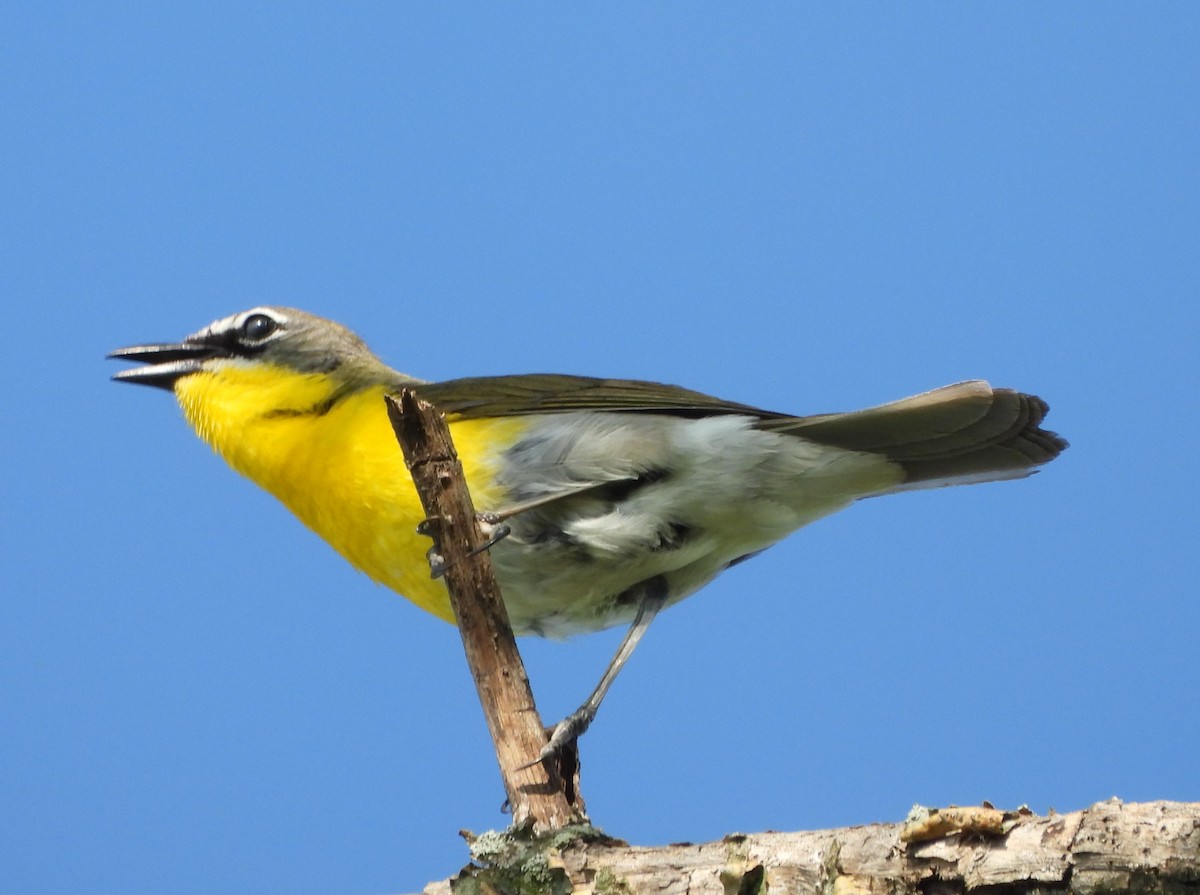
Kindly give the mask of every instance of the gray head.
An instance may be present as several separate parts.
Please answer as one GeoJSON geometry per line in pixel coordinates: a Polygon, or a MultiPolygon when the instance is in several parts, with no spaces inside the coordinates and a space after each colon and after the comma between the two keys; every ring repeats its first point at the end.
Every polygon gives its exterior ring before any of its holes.
{"type": "Polygon", "coordinates": [[[175,343],[138,345],[120,349],[109,354],[110,358],[140,362],[146,366],[123,371],[113,376],[115,380],[172,389],[176,381],[184,376],[201,371],[214,360],[234,360],[253,361],[285,367],[303,373],[324,373],[333,375],[348,385],[414,381],[383,364],[368,348],[361,338],[341,324],[298,309],[278,306],[259,306],[221,319],[175,343]]]}

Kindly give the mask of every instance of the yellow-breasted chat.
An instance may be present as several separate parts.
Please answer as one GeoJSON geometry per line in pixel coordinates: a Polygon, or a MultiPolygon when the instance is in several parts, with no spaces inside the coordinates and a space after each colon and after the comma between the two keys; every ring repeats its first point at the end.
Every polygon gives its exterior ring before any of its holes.
{"type": "Polygon", "coordinates": [[[659,383],[540,374],[424,382],[385,366],[357,335],[338,323],[296,309],[263,305],[219,320],[179,342],[122,348],[109,356],[142,364],[113,378],[173,390],[188,422],[232,467],[271,493],[361,571],[445,620],[453,621],[444,584],[431,577],[425,555],[430,541],[416,532],[424,514],[387,417],[383,396],[407,386],[446,413],[476,508],[509,517],[510,533],[491,548],[493,561],[514,632],[558,637],[633,623],[619,656],[575,719],[575,732],[590,720],[608,684],[657,611],[693,593],[726,569],[796,530],[861,498],[923,488],[1021,478],[1058,455],[1068,444],[1040,426],[1048,406],[1037,397],[971,380],[861,411],[803,416],[772,412],[659,383]]]}

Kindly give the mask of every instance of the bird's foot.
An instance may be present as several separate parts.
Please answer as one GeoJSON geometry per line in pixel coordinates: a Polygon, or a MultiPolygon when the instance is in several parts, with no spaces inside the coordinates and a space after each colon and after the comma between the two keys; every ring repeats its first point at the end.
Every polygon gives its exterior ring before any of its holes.
{"type": "Polygon", "coordinates": [[[485,539],[479,546],[470,551],[469,555],[475,555],[489,549],[512,533],[512,528],[500,515],[488,512],[478,512],[476,516],[476,520],[485,539]]]}
{"type": "Polygon", "coordinates": [[[546,762],[557,762],[561,764],[565,757],[576,752],[578,738],[588,729],[595,717],[595,709],[585,705],[565,717],[554,727],[546,744],[540,751],[537,759],[519,768],[524,769],[546,762]]]}
{"type": "MultiPolygon", "coordinates": [[[[489,549],[512,533],[511,526],[502,520],[503,517],[493,513],[484,512],[476,514],[476,520],[485,539],[480,545],[470,551],[467,555],[472,556],[489,549]]],[[[435,547],[430,547],[426,555],[429,563],[432,578],[438,579],[444,576],[449,566],[443,555],[438,552],[435,547]]],[[[416,527],[417,534],[434,538],[440,520],[432,518],[425,518],[416,527]]]]}
{"type": "Polygon", "coordinates": [[[426,552],[426,557],[430,567],[431,578],[438,579],[444,576],[448,568],[448,564],[443,555],[438,552],[435,547],[431,546],[426,552]]]}

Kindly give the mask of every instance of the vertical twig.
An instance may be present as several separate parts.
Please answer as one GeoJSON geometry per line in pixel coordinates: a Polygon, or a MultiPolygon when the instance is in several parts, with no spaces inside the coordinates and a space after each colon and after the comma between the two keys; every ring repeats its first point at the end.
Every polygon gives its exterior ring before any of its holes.
{"type": "Polygon", "coordinates": [[[462,470],[444,417],[436,408],[407,389],[386,399],[389,417],[426,513],[435,549],[445,558],[445,579],[468,661],[495,747],[505,789],[516,827],[531,824],[536,832],[554,830],[584,817],[575,779],[565,779],[558,769],[536,760],[547,739],[510,626],[487,550],[473,553],[484,541],[462,470]]]}

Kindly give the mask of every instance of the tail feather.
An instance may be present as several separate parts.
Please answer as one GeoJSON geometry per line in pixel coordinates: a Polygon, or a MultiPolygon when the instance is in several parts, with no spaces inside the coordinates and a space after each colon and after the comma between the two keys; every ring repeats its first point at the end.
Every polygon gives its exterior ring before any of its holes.
{"type": "Polygon", "coordinates": [[[1049,408],[1041,398],[1007,389],[995,389],[981,380],[960,383],[857,412],[764,422],[768,427],[841,448],[882,454],[903,467],[907,477],[895,490],[1025,477],[1054,458],[1069,445],[1058,434],[1039,428],[1049,408]]]}

